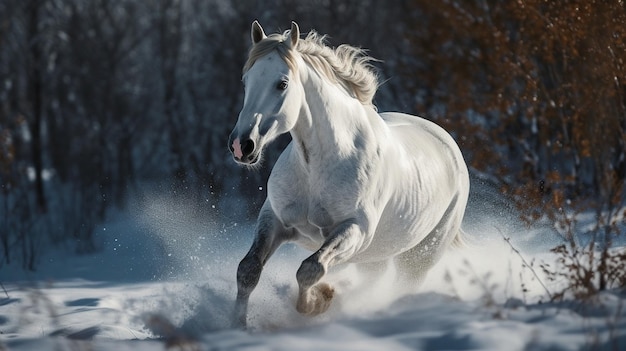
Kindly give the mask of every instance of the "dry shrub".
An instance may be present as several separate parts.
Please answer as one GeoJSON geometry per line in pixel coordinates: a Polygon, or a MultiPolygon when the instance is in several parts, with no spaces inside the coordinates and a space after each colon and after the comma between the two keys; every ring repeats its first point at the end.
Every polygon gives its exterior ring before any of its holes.
{"type": "Polygon", "coordinates": [[[569,297],[582,301],[591,301],[601,290],[626,287],[626,251],[605,249],[597,252],[593,243],[583,247],[573,247],[563,244],[550,250],[557,255],[556,268],[543,263],[542,268],[550,281],[563,281],[565,285],[553,294],[553,299],[558,300],[569,297]]]}

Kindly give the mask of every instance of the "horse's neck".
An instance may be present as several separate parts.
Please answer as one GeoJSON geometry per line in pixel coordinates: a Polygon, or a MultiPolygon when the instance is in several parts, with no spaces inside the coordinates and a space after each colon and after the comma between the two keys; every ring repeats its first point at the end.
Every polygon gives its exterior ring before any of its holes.
{"type": "Polygon", "coordinates": [[[292,135],[301,156],[306,163],[330,161],[338,156],[345,155],[354,151],[355,134],[371,128],[365,127],[368,122],[365,112],[366,108],[358,100],[349,97],[337,87],[325,81],[315,74],[311,73],[304,78],[305,99],[298,122],[292,131],[292,135]]]}

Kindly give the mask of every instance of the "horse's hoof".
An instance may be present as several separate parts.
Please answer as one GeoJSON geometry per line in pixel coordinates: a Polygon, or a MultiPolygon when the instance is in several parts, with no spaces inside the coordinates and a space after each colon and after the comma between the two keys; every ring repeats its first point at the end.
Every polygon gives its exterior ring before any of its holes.
{"type": "Polygon", "coordinates": [[[233,329],[237,329],[246,330],[247,328],[247,319],[245,315],[243,316],[235,315],[237,316],[234,316],[231,322],[231,326],[233,329]]]}
{"type": "Polygon", "coordinates": [[[231,325],[234,329],[238,329],[247,330],[247,303],[242,303],[238,302],[235,306],[235,310],[233,312],[231,321],[231,325]]]}
{"type": "Polygon", "coordinates": [[[247,322],[246,320],[236,319],[235,321],[234,319],[231,325],[233,329],[247,330],[247,322]]]}
{"type": "Polygon", "coordinates": [[[334,296],[334,290],[328,283],[320,283],[308,289],[309,290],[300,294],[296,308],[299,313],[314,316],[325,312],[329,307],[334,296]]]}

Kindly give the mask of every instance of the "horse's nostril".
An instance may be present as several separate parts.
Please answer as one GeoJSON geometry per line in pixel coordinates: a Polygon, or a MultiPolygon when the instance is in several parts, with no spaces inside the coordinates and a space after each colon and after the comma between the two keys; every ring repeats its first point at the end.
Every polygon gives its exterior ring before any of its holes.
{"type": "Polygon", "coordinates": [[[250,139],[244,141],[242,147],[242,151],[244,155],[250,155],[254,150],[255,146],[254,142],[250,139]]]}

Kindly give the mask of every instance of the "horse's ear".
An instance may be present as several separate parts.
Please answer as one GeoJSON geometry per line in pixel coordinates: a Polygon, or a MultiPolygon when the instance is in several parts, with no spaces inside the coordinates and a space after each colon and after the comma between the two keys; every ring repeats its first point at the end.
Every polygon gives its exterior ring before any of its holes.
{"type": "Polygon", "coordinates": [[[298,41],[300,37],[300,32],[299,27],[296,22],[292,21],[290,33],[290,39],[289,43],[291,48],[295,48],[298,41]]]}
{"type": "Polygon", "coordinates": [[[255,20],[252,24],[251,32],[252,44],[256,44],[267,37],[263,29],[257,20],[255,20]]]}

